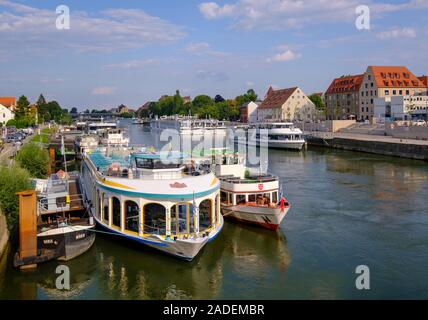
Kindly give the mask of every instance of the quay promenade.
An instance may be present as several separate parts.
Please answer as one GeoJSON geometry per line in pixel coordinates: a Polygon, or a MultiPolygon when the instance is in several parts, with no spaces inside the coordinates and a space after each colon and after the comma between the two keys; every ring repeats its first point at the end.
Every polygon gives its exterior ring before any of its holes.
{"type": "Polygon", "coordinates": [[[399,138],[395,138],[388,136],[338,132],[307,132],[306,134],[308,145],[313,145],[340,149],[386,155],[428,161],[428,141],[422,140],[399,138]]]}

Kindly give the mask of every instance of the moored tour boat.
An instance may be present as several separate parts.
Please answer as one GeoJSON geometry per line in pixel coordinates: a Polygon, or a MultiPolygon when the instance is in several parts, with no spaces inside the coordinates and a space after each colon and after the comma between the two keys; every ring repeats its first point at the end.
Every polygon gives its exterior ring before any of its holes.
{"type": "MultiPolygon", "coordinates": [[[[22,209],[24,214],[31,215],[36,212],[37,216],[34,220],[38,222],[34,227],[34,232],[37,236],[36,255],[23,258],[18,250],[14,258],[14,267],[21,267],[26,265],[37,264],[53,260],[57,260],[68,261],[81,255],[91,248],[95,240],[95,224],[92,218],[84,218],[85,211],[83,205],[82,197],[79,192],[77,183],[78,177],[75,173],[69,174],[63,172],[60,174],[53,174],[46,180],[36,180],[35,190],[37,195],[34,204],[35,210],[28,208],[22,209]]],[[[31,221],[33,217],[27,217],[31,221]]],[[[28,239],[21,239],[22,242],[28,239]]]]}
{"type": "Polygon", "coordinates": [[[188,166],[182,164],[184,160],[182,154],[169,152],[168,163],[162,153],[131,153],[124,155],[125,149],[120,154],[110,153],[108,148],[102,151],[94,152],[85,156],[82,167],[82,189],[85,196],[85,202],[88,209],[99,225],[108,232],[140,243],[174,256],[187,260],[192,260],[201,250],[204,246],[218,235],[223,226],[223,218],[220,213],[220,182],[211,171],[203,170],[194,170],[188,166]]]}
{"type": "Polygon", "coordinates": [[[257,225],[272,230],[277,230],[292,205],[284,198],[278,177],[268,174],[261,174],[251,175],[249,170],[245,164],[245,159],[240,155],[228,152],[224,152],[217,153],[213,151],[210,162],[215,166],[214,172],[221,182],[221,211],[224,217],[230,218],[242,222],[257,225]]]}

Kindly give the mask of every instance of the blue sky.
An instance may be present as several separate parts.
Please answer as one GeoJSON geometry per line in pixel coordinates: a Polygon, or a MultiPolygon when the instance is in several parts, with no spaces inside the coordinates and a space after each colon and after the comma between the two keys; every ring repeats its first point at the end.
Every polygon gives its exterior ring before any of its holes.
{"type": "Polygon", "coordinates": [[[299,86],[307,93],[325,91],[333,78],[345,74],[363,73],[368,65],[406,65],[417,75],[428,74],[428,60],[425,55],[428,50],[428,0],[366,0],[362,2],[358,0],[209,0],[205,1],[187,0],[124,0],[58,1],[0,0],[0,71],[0,95],[5,96],[26,94],[33,102],[41,92],[49,99],[58,100],[63,107],[94,108],[110,108],[123,103],[131,107],[137,107],[150,100],[157,100],[162,94],[173,94],[177,88],[185,95],[207,94],[213,96],[220,93],[223,97],[235,97],[252,87],[262,97],[270,85],[280,88],[299,86]],[[355,26],[355,7],[366,4],[370,9],[370,30],[358,30],[355,26]],[[56,6],[63,4],[70,8],[70,30],[56,30],[56,6]]]}

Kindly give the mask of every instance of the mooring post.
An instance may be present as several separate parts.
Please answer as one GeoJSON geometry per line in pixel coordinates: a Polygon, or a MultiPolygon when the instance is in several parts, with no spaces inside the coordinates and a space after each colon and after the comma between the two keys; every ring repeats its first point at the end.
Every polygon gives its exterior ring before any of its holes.
{"type": "MultiPolygon", "coordinates": [[[[17,193],[19,197],[19,238],[20,246],[19,253],[20,259],[24,259],[38,256],[37,255],[37,219],[36,202],[37,204],[36,192],[33,190],[30,190],[17,193]]],[[[38,264],[31,264],[20,267],[24,269],[36,268],[38,264]]]]}
{"type": "Polygon", "coordinates": [[[56,150],[54,146],[51,146],[49,149],[50,162],[49,165],[48,173],[50,176],[53,172],[54,174],[55,166],[56,161],[55,160],[56,150]]]}

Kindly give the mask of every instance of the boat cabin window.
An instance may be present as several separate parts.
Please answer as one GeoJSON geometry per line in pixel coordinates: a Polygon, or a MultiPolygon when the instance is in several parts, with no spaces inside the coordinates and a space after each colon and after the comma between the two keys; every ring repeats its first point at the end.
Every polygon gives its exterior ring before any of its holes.
{"type": "Polygon", "coordinates": [[[222,191],[220,192],[221,202],[224,203],[228,203],[228,194],[226,192],[222,191]]]}
{"type": "Polygon", "coordinates": [[[181,164],[175,163],[164,163],[159,159],[135,158],[136,163],[136,167],[140,169],[162,169],[179,168],[181,164]]]}
{"type": "Polygon", "coordinates": [[[120,228],[121,226],[121,204],[119,199],[115,197],[113,197],[112,202],[112,224],[115,226],[120,228]]]}
{"type": "Polygon", "coordinates": [[[278,195],[277,191],[276,191],[272,193],[272,203],[277,204],[278,202],[278,195]]]}
{"type": "Polygon", "coordinates": [[[204,231],[212,226],[212,215],[213,205],[211,200],[207,199],[207,200],[202,201],[199,206],[199,227],[200,231],[204,231]]]}
{"type": "Polygon", "coordinates": [[[267,203],[265,204],[269,204],[271,201],[270,202],[271,196],[271,194],[269,193],[265,193],[264,195],[264,199],[265,198],[267,203]]]}
{"type": "Polygon", "coordinates": [[[66,197],[59,197],[57,198],[56,199],[56,204],[57,208],[64,208],[66,205],[66,197]]]}
{"type": "Polygon", "coordinates": [[[125,204],[125,228],[126,230],[138,233],[139,231],[139,208],[138,204],[133,201],[126,201],[125,204]]]}
{"type": "Polygon", "coordinates": [[[252,202],[255,203],[256,201],[256,196],[255,194],[252,194],[248,195],[248,202],[252,202]]]}
{"type": "Polygon", "coordinates": [[[189,209],[190,209],[188,204],[179,204],[177,205],[178,211],[179,234],[188,233],[189,233],[188,223],[187,219],[189,211],[189,209]]]}
{"type": "Polygon", "coordinates": [[[144,233],[148,234],[152,234],[165,235],[166,233],[166,210],[164,206],[156,203],[151,203],[144,206],[144,233]]]}
{"type": "Polygon", "coordinates": [[[109,200],[103,192],[103,201],[104,205],[103,210],[104,210],[103,217],[104,221],[109,222],[109,200]]]}
{"type": "Polygon", "coordinates": [[[237,195],[236,198],[236,204],[238,205],[242,205],[246,203],[246,196],[244,195],[237,195]]]}

